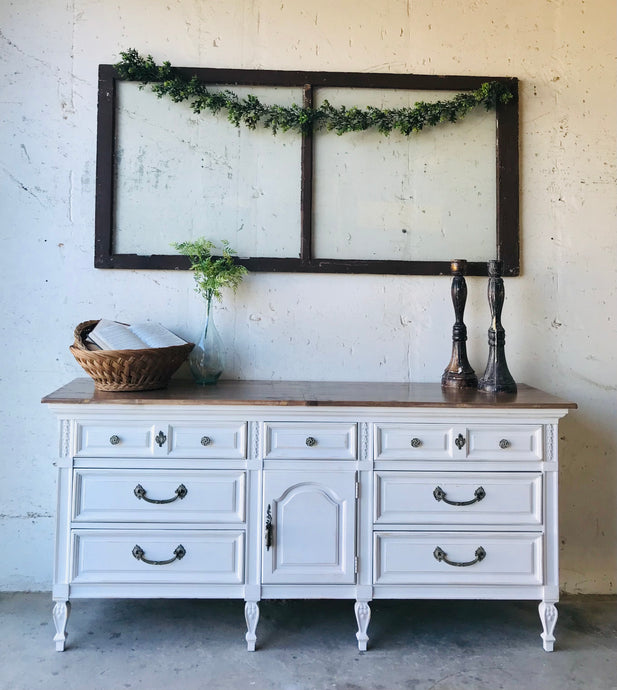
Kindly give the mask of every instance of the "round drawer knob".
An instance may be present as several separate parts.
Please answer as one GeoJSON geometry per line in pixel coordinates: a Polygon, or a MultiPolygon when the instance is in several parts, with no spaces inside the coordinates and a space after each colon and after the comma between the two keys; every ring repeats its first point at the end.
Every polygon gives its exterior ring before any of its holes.
{"type": "Polygon", "coordinates": [[[419,438],[415,437],[411,439],[411,446],[414,448],[419,448],[422,444],[422,442],[419,438]]]}
{"type": "Polygon", "coordinates": [[[111,445],[118,445],[120,442],[120,437],[116,435],[112,435],[109,440],[111,445]]]}
{"type": "Polygon", "coordinates": [[[505,439],[501,439],[499,442],[499,446],[501,449],[505,449],[509,448],[511,444],[509,440],[505,439]]]}
{"type": "Polygon", "coordinates": [[[317,445],[317,441],[314,437],[308,436],[310,437],[307,437],[305,442],[307,446],[312,447],[316,445],[317,445]]]}
{"type": "Polygon", "coordinates": [[[201,445],[206,446],[208,446],[212,444],[212,439],[208,436],[203,436],[201,439],[201,445]]]}

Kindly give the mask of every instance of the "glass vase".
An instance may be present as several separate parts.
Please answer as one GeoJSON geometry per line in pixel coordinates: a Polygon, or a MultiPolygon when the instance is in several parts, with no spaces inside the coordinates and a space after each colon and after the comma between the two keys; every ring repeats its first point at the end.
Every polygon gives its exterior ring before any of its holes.
{"type": "Polygon", "coordinates": [[[188,359],[190,368],[195,381],[201,385],[215,384],[224,369],[223,344],[214,322],[212,308],[212,298],[207,300],[205,321],[199,341],[192,350],[188,359]]]}

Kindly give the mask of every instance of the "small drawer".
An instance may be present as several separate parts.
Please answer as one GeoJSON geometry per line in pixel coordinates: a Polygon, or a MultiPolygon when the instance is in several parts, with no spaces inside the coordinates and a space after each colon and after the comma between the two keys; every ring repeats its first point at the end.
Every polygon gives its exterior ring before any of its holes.
{"type": "Polygon", "coordinates": [[[468,447],[467,456],[469,460],[483,460],[498,461],[503,460],[538,461],[543,459],[542,425],[510,425],[490,426],[479,425],[467,427],[468,440],[468,447]]]}
{"type": "Polygon", "coordinates": [[[449,533],[377,532],[374,536],[374,583],[388,585],[541,585],[543,581],[542,534],[505,534],[481,532],[471,533],[449,533]]]}
{"type": "Polygon", "coordinates": [[[245,519],[245,473],[240,471],[195,470],[133,470],[77,469],[74,476],[73,521],[78,522],[164,522],[243,523],[245,519]]]}
{"type": "Polygon", "coordinates": [[[244,580],[244,533],[240,531],[108,530],[73,530],[72,535],[72,583],[161,583],[242,584],[244,580]]]}
{"type": "MultiPolygon", "coordinates": [[[[154,424],[146,422],[140,423],[130,423],[119,421],[101,423],[91,422],[77,424],[76,443],[76,456],[111,457],[115,456],[132,457],[153,455],[155,442],[158,432],[154,424]]],[[[167,435],[167,426],[162,433],[167,435]]]]}
{"type": "Polygon", "coordinates": [[[509,525],[542,526],[542,476],[537,473],[486,473],[412,472],[378,471],[375,475],[375,512],[374,519],[376,524],[407,525],[417,524],[422,525],[509,525]]]}
{"type": "Polygon", "coordinates": [[[355,460],[357,456],[357,425],[353,423],[323,423],[317,424],[311,423],[303,424],[283,423],[265,423],[265,459],[342,460],[355,460]]]}
{"type": "Polygon", "coordinates": [[[193,458],[232,459],[240,460],[246,458],[247,440],[247,423],[243,421],[224,422],[192,424],[173,423],[170,428],[169,457],[193,458]]]}
{"type": "Polygon", "coordinates": [[[375,460],[452,460],[455,456],[459,457],[454,444],[455,432],[453,426],[433,424],[424,425],[410,424],[376,424],[375,429],[375,460]]]}

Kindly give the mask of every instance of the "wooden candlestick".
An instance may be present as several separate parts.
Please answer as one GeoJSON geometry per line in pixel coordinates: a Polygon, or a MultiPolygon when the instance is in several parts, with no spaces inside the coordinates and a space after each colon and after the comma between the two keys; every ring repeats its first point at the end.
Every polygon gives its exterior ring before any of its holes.
{"type": "Polygon", "coordinates": [[[501,323],[501,314],[505,298],[505,292],[503,280],[501,276],[502,268],[502,261],[493,260],[488,262],[489,279],[488,286],[488,298],[491,314],[491,325],[488,331],[489,352],[487,365],[484,374],[477,385],[479,390],[491,393],[517,393],[517,386],[508,369],[505,354],[505,331],[501,323]]]}
{"type": "Polygon", "coordinates": [[[452,276],[451,294],[455,315],[455,322],[452,333],[452,354],[450,362],[443,374],[441,380],[442,387],[450,389],[475,388],[478,384],[478,379],[468,360],[466,350],[467,330],[463,320],[463,315],[467,297],[467,288],[464,276],[466,268],[466,260],[456,260],[451,262],[451,270],[452,276]]]}

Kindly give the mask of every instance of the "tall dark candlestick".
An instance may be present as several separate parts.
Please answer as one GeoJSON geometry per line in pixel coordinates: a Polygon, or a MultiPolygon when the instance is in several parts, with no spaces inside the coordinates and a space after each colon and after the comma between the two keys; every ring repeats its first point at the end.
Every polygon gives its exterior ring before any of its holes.
{"type": "Polygon", "coordinates": [[[504,283],[501,276],[502,268],[502,261],[488,261],[489,278],[488,287],[488,298],[491,314],[491,325],[488,331],[489,352],[487,365],[484,374],[477,385],[479,390],[491,393],[517,393],[517,386],[508,369],[505,354],[505,331],[501,323],[501,314],[505,297],[504,283]]]}
{"type": "Polygon", "coordinates": [[[478,383],[477,377],[467,358],[466,348],[467,330],[463,320],[463,315],[467,297],[467,288],[464,276],[466,265],[466,260],[456,260],[451,262],[451,272],[453,276],[451,288],[451,294],[455,315],[455,322],[452,333],[452,354],[450,362],[442,375],[441,384],[444,388],[455,389],[476,387],[478,383]]]}

